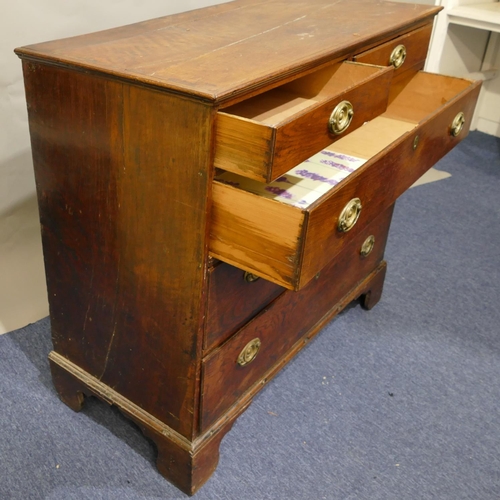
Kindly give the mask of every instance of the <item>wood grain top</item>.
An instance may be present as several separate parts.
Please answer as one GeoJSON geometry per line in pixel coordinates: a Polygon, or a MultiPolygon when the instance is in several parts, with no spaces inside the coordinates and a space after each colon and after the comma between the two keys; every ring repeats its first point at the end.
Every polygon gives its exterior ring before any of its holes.
{"type": "Polygon", "coordinates": [[[237,0],[232,2],[86,35],[23,47],[15,50],[20,57],[46,60],[55,63],[103,73],[193,96],[200,99],[221,103],[275,84],[319,64],[342,59],[430,21],[441,8],[431,6],[367,0],[237,0]]]}

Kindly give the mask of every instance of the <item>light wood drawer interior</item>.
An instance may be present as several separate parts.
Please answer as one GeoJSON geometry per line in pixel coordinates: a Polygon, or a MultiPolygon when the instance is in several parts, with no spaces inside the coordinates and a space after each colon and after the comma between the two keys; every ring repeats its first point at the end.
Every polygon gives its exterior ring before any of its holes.
{"type": "Polygon", "coordinates": [[[348,62],[343,62],[325,68],[225,109],[218,113],[214,163],[216,167],[264,182],[272,181],[294,166],[342,136],[353,131],[367,121],[382,113],[386,108],[393,69],[348,62]],[[353,116],[340,123],[351,122],[344,131],[332,131],[329,125],[330,116],[336,108],[341,115],[345,101],[352,105],[353,116]]]}
{"type": "Polygon", "coordinates": [[[302,208],[241,189],[235,181],[214,181],[210,252],[219,259],[263,277],[290,289],[299,289],[309,282],[361,229],[386,208],[431,166],[467,135],[480,84],[461,79],[420,72],[398,89],[385,113],[337,141],[327,148],[339,155],[349,155],[367,160],[363,165],[308,206],[302,208]],[[357,222],[347,231],[340,229],[341,215],[350,202],[358,198],[361,208],[357,222]],[[452,132],[452,123],[463,115],[456,130],[452,132]]]}

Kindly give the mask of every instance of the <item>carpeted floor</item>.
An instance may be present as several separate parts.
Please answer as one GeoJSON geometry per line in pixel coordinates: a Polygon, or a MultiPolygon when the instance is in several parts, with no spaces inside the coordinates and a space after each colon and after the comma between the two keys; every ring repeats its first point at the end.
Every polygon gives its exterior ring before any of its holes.
{"type": "MultiPolygon", "coordinates": [[[[369,313],[354,305],[339,316],[259,395],[222,442],[220,463],[214,474],[195,499],[293,499],[322,500],[461,499],[490,500],[500,497],[500,139],[475,132],[436,166],[452,174],[450,178],[410,190],[397,203],[387,251],[388,272],[382,301],[369,313]]],[[[0,337],[0,500],[50,499],[173,499],[188,498],[161,477],[154,467],[155,449],[138,430],[114,409],[94,399],[87,400],[84,410],[77,414],[60,403],[53,388],[46,358],[51,347],[48,319],[0,337]]]]}

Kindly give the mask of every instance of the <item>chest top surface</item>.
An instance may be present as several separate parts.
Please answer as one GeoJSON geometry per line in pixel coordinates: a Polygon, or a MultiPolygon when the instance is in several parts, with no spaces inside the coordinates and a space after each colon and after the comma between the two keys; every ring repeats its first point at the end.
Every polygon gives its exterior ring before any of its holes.
{"type": "Polygon", "coordinates": [[[324,62],[339,60],[430,21],[439,9],[431,6],[367,0],[237,0],[232,2],[86,35],[28,46],[15,50],[20,56],[107,74],[189,95],[196,98],[220,103],[295,75],[324,62]]]}

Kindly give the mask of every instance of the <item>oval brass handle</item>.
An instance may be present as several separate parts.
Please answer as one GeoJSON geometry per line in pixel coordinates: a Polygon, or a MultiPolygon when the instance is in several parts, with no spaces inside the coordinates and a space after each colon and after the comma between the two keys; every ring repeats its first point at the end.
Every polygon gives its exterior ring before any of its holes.
{"type": "Polygon", "coordinates": [[[390,64],[394,66],[395,70],[402,66],[405,61],[407,53],[406,47],[404,45],[400,44],[394,48],[390,56],[390,61],[389,59],[390,64]]]}
{"type": "Polygon", "coordinates": [[[256,275],[249,272],[245,272],[244,275],[244,280],[249,283],[255,282],[255,281],[259,280],[259,276],[256,276],[256,275]]]}
{"type": "Polygon", "coordinates": [[[365,257],[369,255],[372,251],[374,247],[375,242],[375,238],[374,235],[369,235],[366,239],[362,244],[360,252],[361,256],[365,257]]]}
{"type": "Polygon", "coordinates": [[[330,116],[328,124],[330,132],[334,134],[338,135],[342,133],[348,128],[351,123],[354,113],[352,104],[349,101],[345,100],[336,105],[330,116]]]}
{"type": "Polygon", "coordinates": [[[240,353],[238,357],[237,362],[240,366],[245,366],[252,362],[256,357],[259,351],[261,345],[261,341],[259,338],[255,338],[248,343],[243,349],[240,353]]]}
{"type": "Polygon", "coordinates": [[[354,198],[349,201],[342,211],[339,218],[338,225],[338,230],[342,232],[346,232],[353,228],[356,223],[359,217],[362,207],[361,200],[358,198],[354,198]]]}
{"type": "Polygon", "coordinates": [[[452,123],[450,130],[451,135],[454,137],[458,136],[462,130],[464,126],[465,122],[465,116],[463,112],[459,112],[455,117],[452,123]]]}

